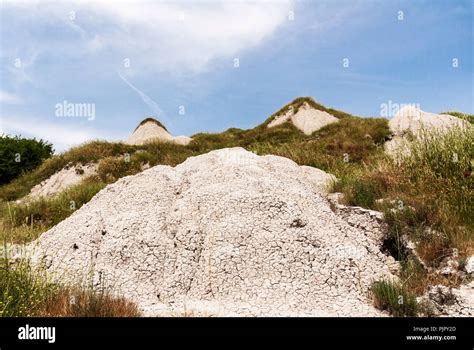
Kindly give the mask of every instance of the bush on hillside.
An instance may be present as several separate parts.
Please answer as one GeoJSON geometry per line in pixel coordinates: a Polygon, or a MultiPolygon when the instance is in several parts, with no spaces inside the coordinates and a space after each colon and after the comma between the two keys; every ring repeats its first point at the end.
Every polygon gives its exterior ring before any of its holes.
{"type": "Polygon", "coordinates": [[[421,310],[416,300],[416,295],[407,291],[402,285],[390,281],[382,280],[373,283],[371,290],[375,307],[379,309],[388,311],[391,315],[399,317],[404,316],[412,317],[417,315],[417,313],[421,310]]]}
{"type": "Polygon", "coordinates": [[[12,137],[5,135],[0,135],[0,185],[8,183],[22,174],[32,170],[42,163],[42,161],[52,156],[53,152],[52,145],[46,141],[33,139],[23,138],[19,136],[12,137]]]}

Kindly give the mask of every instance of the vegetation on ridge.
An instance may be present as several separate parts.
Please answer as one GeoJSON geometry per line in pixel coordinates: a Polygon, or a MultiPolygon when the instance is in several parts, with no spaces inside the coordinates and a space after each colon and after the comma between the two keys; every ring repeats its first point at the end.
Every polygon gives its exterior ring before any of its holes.
{"type": "Polygon", "coordinates": [[[458,118],[466,120],[473,124],[474,124],[474,115],[456,111],[446,111],[448,112],[443,112],[440,114],[445,114],[457,117],[458,118]]]}
{"type": "Polygon", "coordinates": [[[300,97],[295,99],[281,108],[264,121],[263,126],[267,125],[277,116],[284,114],[288,112],[291,107],[294,113],[298,112],[299,108],[306,104],[315,109],[318,110],[324,111],[330,114],[339,119],[342,119],[348,117],[352,117],[352,115],[348,113],[330,108],[328,108],[318,103],[311,97],[300,97]]]}

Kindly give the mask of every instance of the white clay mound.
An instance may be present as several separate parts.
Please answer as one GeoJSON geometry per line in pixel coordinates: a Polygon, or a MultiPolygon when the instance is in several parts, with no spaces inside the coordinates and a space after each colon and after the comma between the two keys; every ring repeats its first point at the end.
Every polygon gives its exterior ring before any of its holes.
{"type": "Polygon", "coordinates": [[[389,121],[389,126],[393,134],[392,140],[385,143],[385,150],[390,154],[396,155],[399,154],[407,154],[409,145],[408,135],[415,137],[422,137],[422,133],[434,130],[441,132],[446,131],[454,127],[464,128],[466,127],[470,127],[468,122],[456,117],[450,115],[425,112],[413,106],[406,106],[401,108],[394,118],[389,121]]]}
{"type": "Polygon", "coordinates": [[[174,137],[164,128],[156,121],[151,118],[147,118],[146,122],[140,124],[126,142],[126,143],[134,145],[142,145],[149,142],[158,141],[171,142],[176,143],[182,145],[186,145],[190,143],[192,139],[186,136],[180,136],[174,137]]]}
{"type": "Polygon", "coordinates": [[[379,316],[385,314],[373,307],[368,292],[372,281],[393,277],[388,267],[394,260],[381,252],[383,233],[373,219],[362,215],[344,216],[333,211],[323,193],[334,177],[318,169],[298,165],[289,159],[276,156],[258,156],[241,148],[219,150],[188,159],[176,167],[156,166],[136,175],[123,178],[105,188],[71,216],[48,231],[32,244],[35,249],[33,263],[43,264],[53,276],[58,276],[63,282],[77,280],[112,286],[116,292],[136,302],[146,315],[287,316],[379,316]]]}

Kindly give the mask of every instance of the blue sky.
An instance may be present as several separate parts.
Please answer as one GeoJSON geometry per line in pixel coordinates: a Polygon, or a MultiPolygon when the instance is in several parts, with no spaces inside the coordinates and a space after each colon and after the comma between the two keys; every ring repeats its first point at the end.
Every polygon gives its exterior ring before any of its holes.
{"type": "Polygon", "coordinates": [[[282,106],[298,96],[311,96],[325,105],[361,116],[380,116],[382,103],[417,103],[424,110],[432,112],[455,110],[473,113],[473,2],[469,0],[399,0],[229,1],[63,1],[0,1],[1,14],[0,31],[1,37],[0,132],[48,139],[58,152],[91,139],[124,140],[144,117],[153,116],[161,120],[174,135],[191,135],[200,131],[217,132],[230,127],[248,128],[257,125],[282,106]],[[64,102],[94,105],[96,117],[57,117],[56,106],[64,102]],[[345,57],[350,65],[343,66],[345,57]],[[459,64],[453,68],[454,58],[459,64]],[[185,113],[179,114],[181,105],[185,113]]]}

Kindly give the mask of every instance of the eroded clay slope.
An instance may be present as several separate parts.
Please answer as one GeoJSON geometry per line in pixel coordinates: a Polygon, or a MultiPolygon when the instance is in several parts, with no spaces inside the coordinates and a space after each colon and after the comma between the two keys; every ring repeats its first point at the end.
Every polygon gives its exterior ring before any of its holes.
{"type": "Polygon", "coordinates": [[[217,150],[189,159],[174,168],[167,166],[156,166],[137,175],[124,178],[108,186],[70,217],[42,235],[36,243],[35,261],[44,263],[48,270],[63,280],[80,279],[114,286],[117,292],[137,302],[147,315],[279,315],[354,316],[382,315],[368,299],[368,290],[372,281],[391,276],[388,266],[394,261],[381,252],[383,234],[376,230],[367,230],[367,224],[361,226],[332,211],[327,199],[320,194],[332,177],[320,170],[300,166],[288,159],[275,156],[258,156],[241,148],[217,150]]]}

